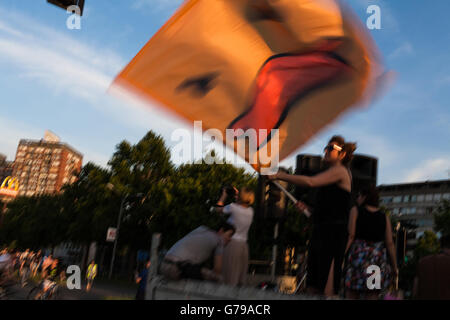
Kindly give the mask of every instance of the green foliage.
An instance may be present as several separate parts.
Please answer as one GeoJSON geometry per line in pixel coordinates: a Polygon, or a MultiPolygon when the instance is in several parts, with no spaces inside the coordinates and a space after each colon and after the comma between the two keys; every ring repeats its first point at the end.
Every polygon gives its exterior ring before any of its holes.
{"type": "Polygon", "coordinates": [[[428,255],[434,254],[439,252],[440,248],[439,241],[435,233],[431,231],[425,231],[423,235],[419,238],[418,244],[414,250],[414,256],[417,261],[424,257],[428,255]]]}
{"type": "Polygon", "coordinates": [[[7,209],[0,231],[2,243],[10,243],[10,246],[14,246],[20,248],[38,248],[41,246],[53,246],[63,241],[67,228],[67,218],[63,213],[61,207],[61,196],[43,195],[44,196],[26,197],[20,197],[9,203],[7,209]]]}
{"type": "Polygon", "coordinates": [[[407,291],[411,291],[414,278],[416,274],[417,265],[421,258],[425,257],[425,256],[438,253],[440,249],[439,241],[435,233],[431,231],[425,231],[423,235],[419,238],[417,246],[415,247],[412,259],[409,259],[400,269],[399,286],[407,291]]]}
{"type": "Polygon", "coordinates": [[[132,146],[128,142],[124,141],[116,146],[116,150],[111,159],[108,163],[111,169],[111,182],[120,194],[146,192],[150,189],[153,184],[169,176],[173,173],[174,167],[170,160],[170,150],[166,147],[162,137],[150,131],[137,144],[132,146]]]}
{"type": "MultiPolygon", "coordinates": [[[[400,269],[400,286],[407,289],[411,289],[417,266],[420,259],[428,255],[434,254],[439,252],[440,248],[439,242],[436,234],[430,231],[426,231],[423,236],[419,240],[414,252],[414,256],[400,269]]],[[[437,209],[434,216],[435,222],[435,231],[439,232],[443,235],[450,235],[450,202],[447,200],[443,200],[437,209]]]]}
{"type": "Polygon", "coordinates": [[[210,164],[202,163],[200,164],[185,164],[176,169],[175,173],[166,181],[153,187],[151,201],[154,209],[153,222],[150,227],[151,232],[161,232],[163,235],[163,240],[164,246],[168,248],[176,241],[195,228],[201,225],[206,225],[214,228],[221,219],[216,213],[211,213],[210,208],[219,198],[223,185],[230,184],[238,188],[248,186],[255,189],[257,181],[254,175],[246,174],[244,169],[235,167],[229,164],[210,164]]]}
{"type": "Polygon", "coordinates": [[[287,218],[285,224],[285,241],[292,247],[304,247],[308,239],[310,238],[312,230],[310,223],[308,219],[304,214],[299,212],[292,204],[288,208],[287,218]]]}
{"type": "Polygon", "coordinates": [[[450,235],[450,201],[446,200],[442,200],[434,215],[435,223],[435,230],[443,235],[450,235]]]}
{"type": "Polygon", "coordinates": [[[63,208],[65,213],[69,220],[68,229],[66,235],[66,239],[76,244],[85,245],[93,241],[103,241],[108,227],[114,223],[114,216],[113,212],[117,212],[117,207],[121,201],[107,188],[111,175],[109,171],[96,165],[88,162],[82,169],[76,182],[70,185],[66,185],[62,196],[63,200],[63,208]]]}
{"type": "MultiPolygon", "coordinates": [[[[106,169],[88,162],[77,175],[76,183],[64,186],[62,194],[31,197],[20,197],[9,203],[3,224],[0,229],[0,243],[20,248],[39,248],[59,245],[62,241],[85,246],[94,240],[101,246],[106,244],[106,234],[108,227],[116,226],[121,203],[126,197],[120,231],[118,252],[123,253],[141,249],[150,248],[151,237],[154,232],[162,233],[162,246],[168,248],[179,239],[200,225],[214,227],[225,218],[214,212],[210,212],[210,208],[219,198],[224,185],[232,185],[238,188],[246,186],[256,191],[258,177],[230,164],[187,163],[176,168],[170,160],[170,151],[166,146],[162,137],[150,131],[135,145],[125,141],[118,143],[106,169]],[[140,198],[133,197],[138,194],[143,194],[140,198]]],[[[303,246],[307,237],[306,218],[290,206],[287,215],[281,226],[283,243],[288,246],[303,246]]],[[[263,221],[258,224],[254,223],[250,231],[249,241],[251,257],[270,256],[275,221],[263,221]]],[[[204,158],[210,160],[216,156],[212,152],[204,158]]]]}

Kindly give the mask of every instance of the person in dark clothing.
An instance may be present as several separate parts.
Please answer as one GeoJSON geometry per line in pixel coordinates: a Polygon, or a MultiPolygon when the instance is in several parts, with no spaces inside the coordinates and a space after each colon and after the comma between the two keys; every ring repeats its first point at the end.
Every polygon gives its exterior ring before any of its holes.
{"type": "Polygon", "coordinates": [[[370,186],[361,191],[357,201],[359,205],[352,208],[349,221],[349,237],[346,249],[348,251],[347,262],[345,269],[345,281],[346,297],[350,299],[359,299],[363,297],[372,300],[377,299],[381,291],[390,287],[393,282],[393,276],[398,276],[398,272],[395,249],[392,236],[392,229],[389,217],[379,208],[379,194],[375,186],[370,186]],[[371,288],[368,284],[368,278],[372,276],[373,272],[368,267],[375,266],[380,269],[379,287],[371,288]],[[389,264],[387,253],[389,253],[390,262],[389,264]]]}
{"type": "Polygon", "coordinates": [[[147,260],[144,266],[136,279],[136,283],[138,284],[138,288],[136,296],[136,300],[145,300],[146,287],[148,278],[149,269],[151,264],[150,260],[147,260]]]}
{"type": "Polygon", "coordinates": [[[307,291],[312,294],[324,294],[329,297],[337,294],[339,290],[342,270],[341,266],[343,261],[348,235],[347,228],[349,212],[351,207],[351,190],[352,182],[351,173],[348,167],[353,157],[353,153],[356,148],[356,144],[347,142],[340,136],[333,136],[324,149],[325,155],[323,159],[329,168],[323,172],[314,176],[291,175],[281,172],[269,177],[270,180],[279,179],[304,187],[318,187],[316,202],[313,208],[309,208],[302,202],[297,202],[297,208],[301,211],[308,209],[313,215],[313,232],[308,252],[307,271],[307,291]]]}

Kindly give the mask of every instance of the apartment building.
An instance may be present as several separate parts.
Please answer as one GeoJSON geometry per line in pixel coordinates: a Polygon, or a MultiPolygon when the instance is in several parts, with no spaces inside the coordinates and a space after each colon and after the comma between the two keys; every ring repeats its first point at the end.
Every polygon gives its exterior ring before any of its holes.
{"type": "Polygon", "coordinates": [[[11,161],[7,161],[7,159],[6,155],[2,154],[0,154],[0,184],[8,177],[12,175],[13,167],[13,162],[11,161]]]}
{"type": "Polygon", "coordinates": [[[420,237],[425,230],[433,230],[434,222],[434,212],[442,199],[450,200],[450,180],[439,180],[437,181],[431,181],[386,185],[379,185],[381,204],[385,207],[401,222],[403,221],[417,226],[416,233],[416,237],[420,237]]]}
{"type": "Polygon", "coordinates": [[[76,180],[77,173],[81,170],[82,165],[83,155],[68,144],[60,142],[54,135],[46,134],[45,138],[41,140],[28,140],[24,139],[20,140],[17,151],[12,174],[19,182],[19,195],[30,196],[41,194],[47,194],[58,193],[65,184],[72,183],[76,180]]]}

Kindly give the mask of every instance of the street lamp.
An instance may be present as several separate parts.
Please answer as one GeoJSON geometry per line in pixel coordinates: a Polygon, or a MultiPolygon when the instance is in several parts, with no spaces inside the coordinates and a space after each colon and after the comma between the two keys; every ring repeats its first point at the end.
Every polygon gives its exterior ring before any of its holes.
{"type": "Polygon", "coordinates": [[[115,257],[116,250],[119,233],[120,225],[123,212],[123,206],[125,202],[127,197],[129,196],[129,194],[125,194],[127,195],[122,199],[120,207],[119,214],[116,231],[116,235],[114,241],[113,251],[110,266],[109,275],[109,279],[113,278],[112,277],[113,268],[115,257]]]}
{"type": "MultiPolygon", "coordinates": [[[[119,214],[118,219],[116,231],[116,236],[115,236],[113,249],[109,273],[109,279],[113,278],[112,277],[113,268],[114,264],[117,245],[119,234],[122,217],[124,208],[124,205],[127,199],[130,195],[130,193],[127,193],[122,199],[120,206],[119,214]]],[[[139,193],[135,195],[134,194],[134,198],[141,198],[145,195],[143,193],[139,193]]],[[[108,183],[107,187],[112,190],[115,186],[110,183],[108,183]]]]}

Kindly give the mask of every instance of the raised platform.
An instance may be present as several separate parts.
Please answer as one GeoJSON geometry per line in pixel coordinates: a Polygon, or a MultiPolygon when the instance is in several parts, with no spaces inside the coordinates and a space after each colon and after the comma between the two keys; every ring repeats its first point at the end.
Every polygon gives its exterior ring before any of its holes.
{"type": "Polygon", "coordinates": [[[149,281],[147,289],[146,299],[151,300],[321,300],[325,299],[324,297],[307,295],[302,294],[296,295],[285,294],[248,287],[238,288],[206,281],[183,280],[177,281],[168,281],[160,276],[156,276],[149,281]]]}

